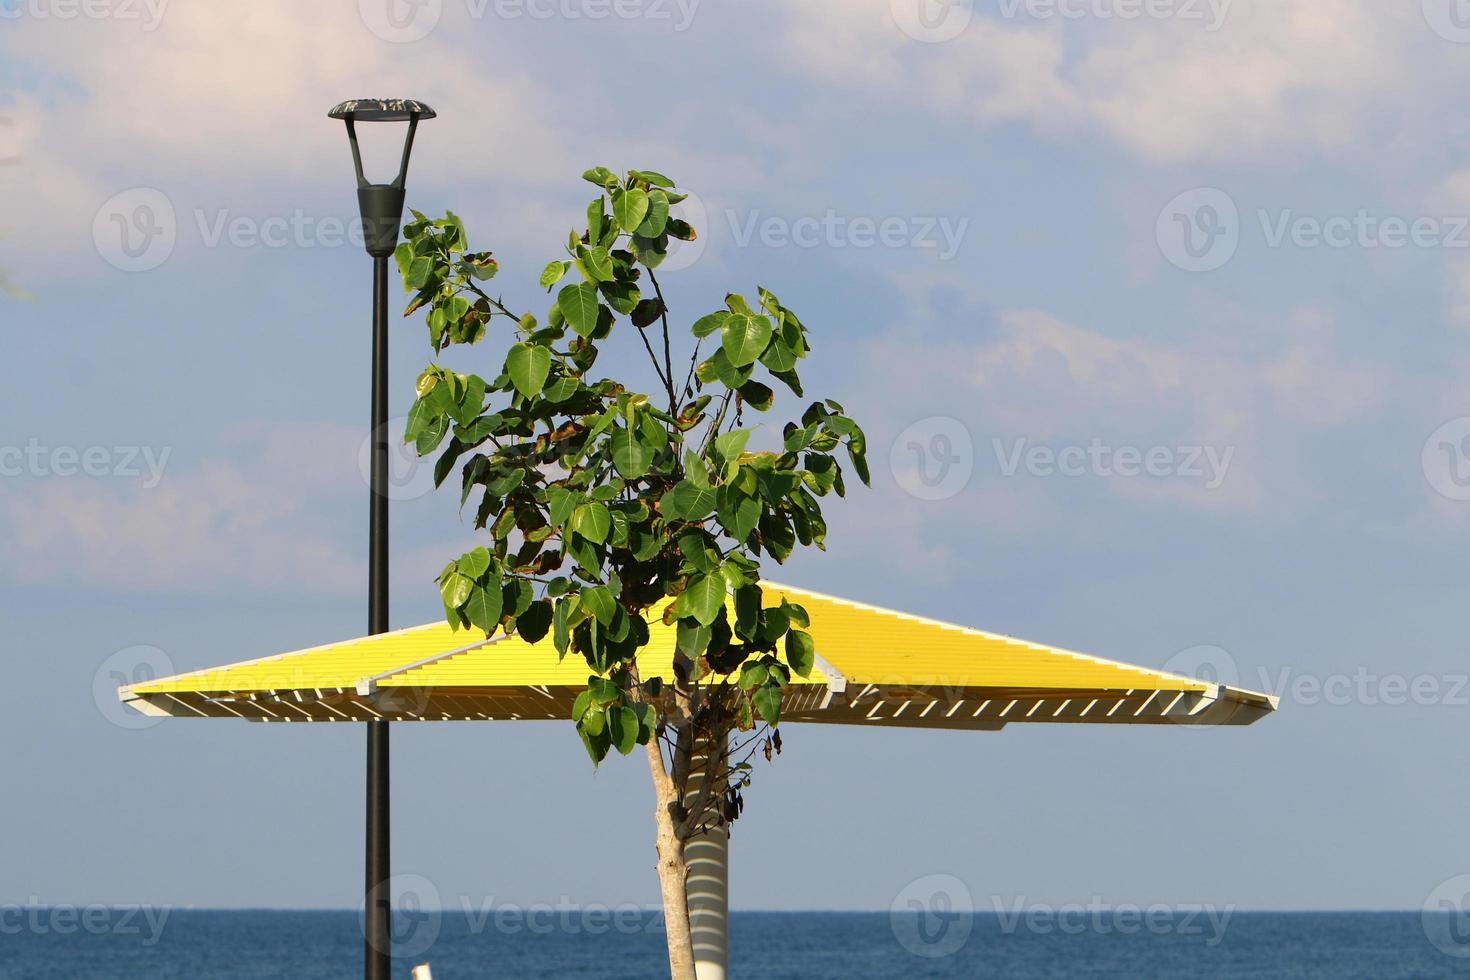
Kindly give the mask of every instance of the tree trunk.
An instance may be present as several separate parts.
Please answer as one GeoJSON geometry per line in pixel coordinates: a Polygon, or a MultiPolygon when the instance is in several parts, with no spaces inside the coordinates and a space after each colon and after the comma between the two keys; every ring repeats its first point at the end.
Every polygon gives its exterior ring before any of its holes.
{"type": "Polygon", "coordinates": [[[651,738],[646,747],[656,800],[655,810],[657,869],[661,892],[669,960],[672,980],[696,980],[687,898],[687,867],[684,855],[684,845],[676,833],[677,816],[680,805],[679,795],[673,779],[666,770],[658,738],[651,738]]]}

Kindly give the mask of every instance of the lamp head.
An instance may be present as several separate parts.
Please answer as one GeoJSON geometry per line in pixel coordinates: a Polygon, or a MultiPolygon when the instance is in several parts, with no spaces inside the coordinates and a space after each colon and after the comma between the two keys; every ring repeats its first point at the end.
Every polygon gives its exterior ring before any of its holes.
{"type": "Polygon", "coordinates": [[[329,117],[345,121],[352,152],[358,185],[358,193],[366,247],[370,255],[381,258],[391,255],[396,247],[404,208],[406,176],[416,130],[419,120],[436,118],[436,112],[425,103],[406,99],[358,99],[343,102],[329,110],[329,117]],[[371,183],[364,176],[355,125],[357,121],[368,122],[409,122],[398,175],[389,183],[371,183]]]}
{"type": "Polygon", "coordinates": [[[329,110],[329,118],[370,122],[402,122],[414,119],[436,119],[436,112],[426,104],[415,100],[403,99],[359,99],[345,101],[329,110]]]}

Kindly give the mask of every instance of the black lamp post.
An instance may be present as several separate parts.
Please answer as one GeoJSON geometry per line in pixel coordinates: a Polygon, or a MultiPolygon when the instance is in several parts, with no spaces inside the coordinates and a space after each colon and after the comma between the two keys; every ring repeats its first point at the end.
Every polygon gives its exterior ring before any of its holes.
{"type": "MultiPolygon", "coordinates": [[[[388,261],[397,245],[404,206],[406,174],[418,121],[436,117],[430,106],[412,100],[369,100],[346,101],[329,111],[330,118],[345,120],[358,183],[358,194],[366,248],[374,261],[369,558],[369,634],[388,632],[388,485],[389,451],[387,427],[388,385],[388,329],[387,325],[388,261]],[[355,126],[356,122],[409,122],[399,172],[390,184],[372,184],[365,179],[355,126]]],[[[392,897],[387,888],[390,875],[389,798],[389,729],[386,721],[367,722],[366,835],[366,870],[364,904],[365,980],[389,980],[391,971],[392,897]]]]}

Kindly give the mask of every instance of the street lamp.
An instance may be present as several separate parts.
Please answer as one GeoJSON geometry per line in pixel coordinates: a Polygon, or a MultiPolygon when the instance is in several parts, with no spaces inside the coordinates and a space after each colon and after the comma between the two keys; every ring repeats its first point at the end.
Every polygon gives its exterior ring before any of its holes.
{"type": "MultiPolygon", "coordinates": [[[[346,101],[331,109],[328,117],[345,121],[355,169],[366,250],[374,260],[372,367],[369,562],[369,634],[388,632],[388,486],[389,450],[387,426],[388,386],[388,344],[387,309],[388,259],[397,245],[404,206],[406,174],[418,121],[436,117],[433,109],[418,101],[397,99],[365,99],[346,101]],[[359,122],[409,122],[399,170],[392,183],[375,184],[365,179],[355,124],[359,122]]],[[[366,869],[364,902],[365,980],[389,980],[391,968],[392,895],[388,893],[391,859],[389,828],[389,728],[387,721],[368,721],[366,799],[366,869]]]]}

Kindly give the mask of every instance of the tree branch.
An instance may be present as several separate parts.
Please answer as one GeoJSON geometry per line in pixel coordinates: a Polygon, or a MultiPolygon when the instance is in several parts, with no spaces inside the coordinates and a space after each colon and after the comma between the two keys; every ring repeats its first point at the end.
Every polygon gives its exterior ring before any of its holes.
{"type": "Polygon", "coordinates": [[[653,286],[660,305],[660,317],[662,326],[664,353],[664,375],[670,403],[670,415],[678,417],[678,399],[672,385],[673,370],[672,372],[670,329],[668,319],[668,308],[656,277],[651,267],[648,271],[649,279],[653,286]]]}

